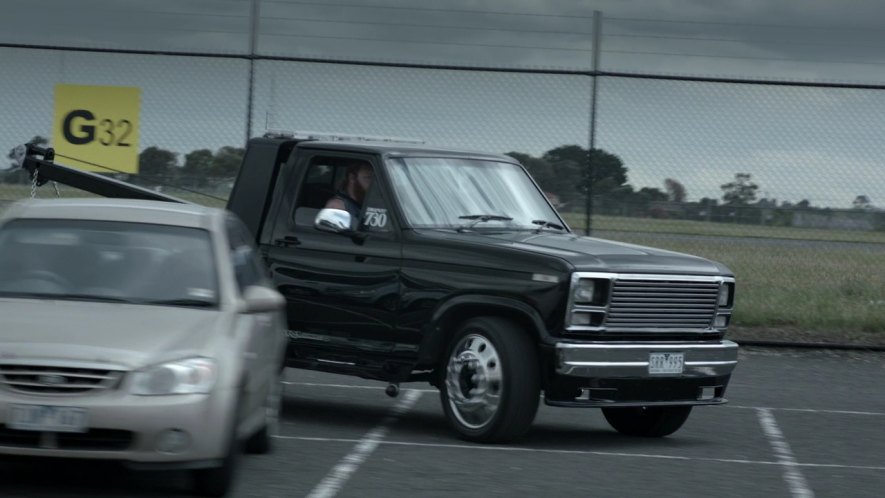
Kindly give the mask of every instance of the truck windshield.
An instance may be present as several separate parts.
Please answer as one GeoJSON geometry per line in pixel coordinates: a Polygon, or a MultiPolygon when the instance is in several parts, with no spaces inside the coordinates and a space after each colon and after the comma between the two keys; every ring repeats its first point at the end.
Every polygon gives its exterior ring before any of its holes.
{"type": "Polygon", "coordinates": [[[416,228],[460,228],[481,229],[485,228],[538,229],[540,220],[557,225],[559,218],[525,171],[520,166],[511,163],[485,160],[454,158],[397,158],[388,161],[392,184],[409,224],[416,228]]]}
{"type": "Polygon", "coordinates": [[[138,304],[196,307],[216,307],[218,303],[218,286],[210,233],[201,229],[140,223],[78,220],[20,219],[11,221],[0,228],[0,296],[131,303],[138,304]]]}

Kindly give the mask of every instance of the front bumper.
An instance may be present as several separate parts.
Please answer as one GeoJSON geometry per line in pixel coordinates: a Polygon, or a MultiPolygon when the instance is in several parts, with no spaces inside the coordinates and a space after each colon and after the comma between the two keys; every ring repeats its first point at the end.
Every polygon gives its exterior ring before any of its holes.
{"type": "Polygon", "coordinates": [[[627,344],[609,343],[560,343],[556,344],[557,373],[561,375],[600,378],[640,378],[661,377],[649,373],[649,357],[651,353],[684,353],[684,370],[680,377],[711,377],[731,374],[737,363],[738,344],[725,340],[712,343],[695,343],[675,342],[627,344]]]}
{"type": "Polygon", "coordinates": [[[29,395],[3,389],[0,393],[0,455],[116,460],[144,466],[161,466],[165,468],[191,468],[217,465],[226,452],[233,411],[234,390],[217,390],[209,395],[135,396],[118,391],[94,396],[63,396],[29,395]],[[12,404],[69,407],[87,410],[88,431],[80,433],[43,432],[8,428],[6,424],[12,404]],[[190,443],[176,452],[162,452],[157,449],[161,434],[171,429],[186,433],[190,443]]]}
{"type": "Polygon", "coordinates": [[[554,377],[544,399],[548,404],[560,406],[625,406],[721,404],[726,402],[724,393],[738,359],[738,345],[731,341],[723,340],[712,342],[671,342],[625,343],[598,342],[586,343],[559,343],[555,344],[554,377]],[[650,373],[649,362],[652,353],[683,353],[684,360],[682,372],[664,374],[650,373]]]}

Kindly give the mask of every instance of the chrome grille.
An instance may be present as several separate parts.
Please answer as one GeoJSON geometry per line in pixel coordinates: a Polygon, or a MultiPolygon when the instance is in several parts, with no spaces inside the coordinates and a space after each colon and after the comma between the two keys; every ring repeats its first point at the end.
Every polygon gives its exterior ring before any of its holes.
{"type": "Polygon", "coordinates": [[[20,392],[42,394],[81,394],[112,389],[118,384],[123,372],[110,370],[66,367],[0,364],[0,384],[10,389],[20,392]]]}
{"type": "Polygon", "coordinates": [[[617,279],[612,282],[611,300],[605,323],[607,328],[702,329],[710,326],[715,314],[720,285],[717,280],[684,280],[674,277],[673,279],[651,280],[617,279]]]}

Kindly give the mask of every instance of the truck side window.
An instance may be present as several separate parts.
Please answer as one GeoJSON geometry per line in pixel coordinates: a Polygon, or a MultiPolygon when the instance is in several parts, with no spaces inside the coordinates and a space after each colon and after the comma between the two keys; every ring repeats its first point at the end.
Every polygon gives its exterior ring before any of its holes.
{"type": "Polygon", "coordinates": [[[336,169],[333,164],[331,158],[315,157],[311,161],[297,199],[296,209],[294,214],[296,226],[312,227],[317,213],[322,209],[330,196],[334,195],[334,189],[336,173],[336,169]]]}
{"type": "Polygon", "coordinates": [[[341,209],[340,204],[353,213],[354,229],[360,216],[356,212],[363,212],[365,206],[361,206],[360,201],[365,202],[365,187],[361,191],[355,184],[358,176],[357,172],[364,177],[371,174],[371,164],[366,160],[347,157],[316,156],[310,162],[301,189],[297,197],[294,217],[296,226],[305,227],[312,227],[316,216],[320,210],[329,206],[330,200],[337,199],[335,208],[341,209]]]}

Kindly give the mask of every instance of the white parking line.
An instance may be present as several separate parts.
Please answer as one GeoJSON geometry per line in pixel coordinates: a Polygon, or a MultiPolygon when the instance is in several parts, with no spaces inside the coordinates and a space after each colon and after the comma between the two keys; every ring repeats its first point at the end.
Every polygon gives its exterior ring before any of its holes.
{"type": "MultiPolygon", "coordinates": [[[[871,416],[885,416],[885,413],[879,412],[815,409],[795,408],[765,407],[736,405],[721,405],[725,408],[756,410],[765,409],[763,410],[786,411],[828,414],[871,416]]],[[[385,390],[384,386],[338,384],[287,381],[283,384],[292,385],[297,385],[311,387],[320,387],[352,389],[385,390]]],[[[403,388],[402,391],[412,391],[424,393],[438,393],[438,389],[417,389],[403,388]]]]}
{"type": "MultiPolygon", "coordinates": [[[[334,388],[357,389],[380,390],[387,389],[383,386],[355,385],[321,383],[300,382],[290,381],[285,381],[284,384],[289,385],[297,385],[311,387],[325,387],[334,388]]],[[[439,391],[435,389],[417,389],[403,388],[402,391],[422,392],[420,393],[429,392],[436,393],[439,391]]]]}
{"type": "Polygon", "coordinates": [[[356,444],[351,452],[343,458],[309,494],[307,498],[330,498],[335,496],[349,479],[367,459],[387,435],[391,426],[416,403],[422,392],[412,390],[404,393],[403,398],[399,400],[380,424],[367,433],[359,440],[354,440],[356,444]]]}
{"type": "Polygon", "coordinates": [[[786,411],[812,413],[828,414],[849,415],[872,416],[885,416],[885,413],[879,412],[854,411],[840,410],[811,409],[799,408],[787,408],[765,407],[742,406],[738,405],[725,405],[729,408],[759,410],[786,411]]]}
{"type": "MultiPolygon", "coordinates": [[[[584,455],[641,458],[667,460],[712,462],[735,464],[744,464],[774,466],[782,466],[787,464],[781,461],[764,461],[741,459],[733,459],[702,457],[691,457],[672,455],[576,450],[534,448],[492,445],[477,445],[411,442],[403,441],[378,441],[378,445],[455,449],[465,449],[487,451],[520,452],[555,454],[584,455]]],[[[885,471],[885,467],[873,466],[858,466],[835,464],[795,463],[794,467],[826,468],[885,471]]],[[[361,441],[356,439],[289,436],[275,436],[279,439],[303,441],[343,443],[357,443],[361,441]]]]}
{"type": "Polygon", "coordinates": [[[768,438],[774,452],[779,461],[783,465],[784,478],[787,483],[793,497],[802,498],[813,498],[815,495],[808,485],[801,471],[799,470],[797,462],[788,443],[780,430],[770,409],[760,408],[757,413],[764,432],[768,438]]]}

